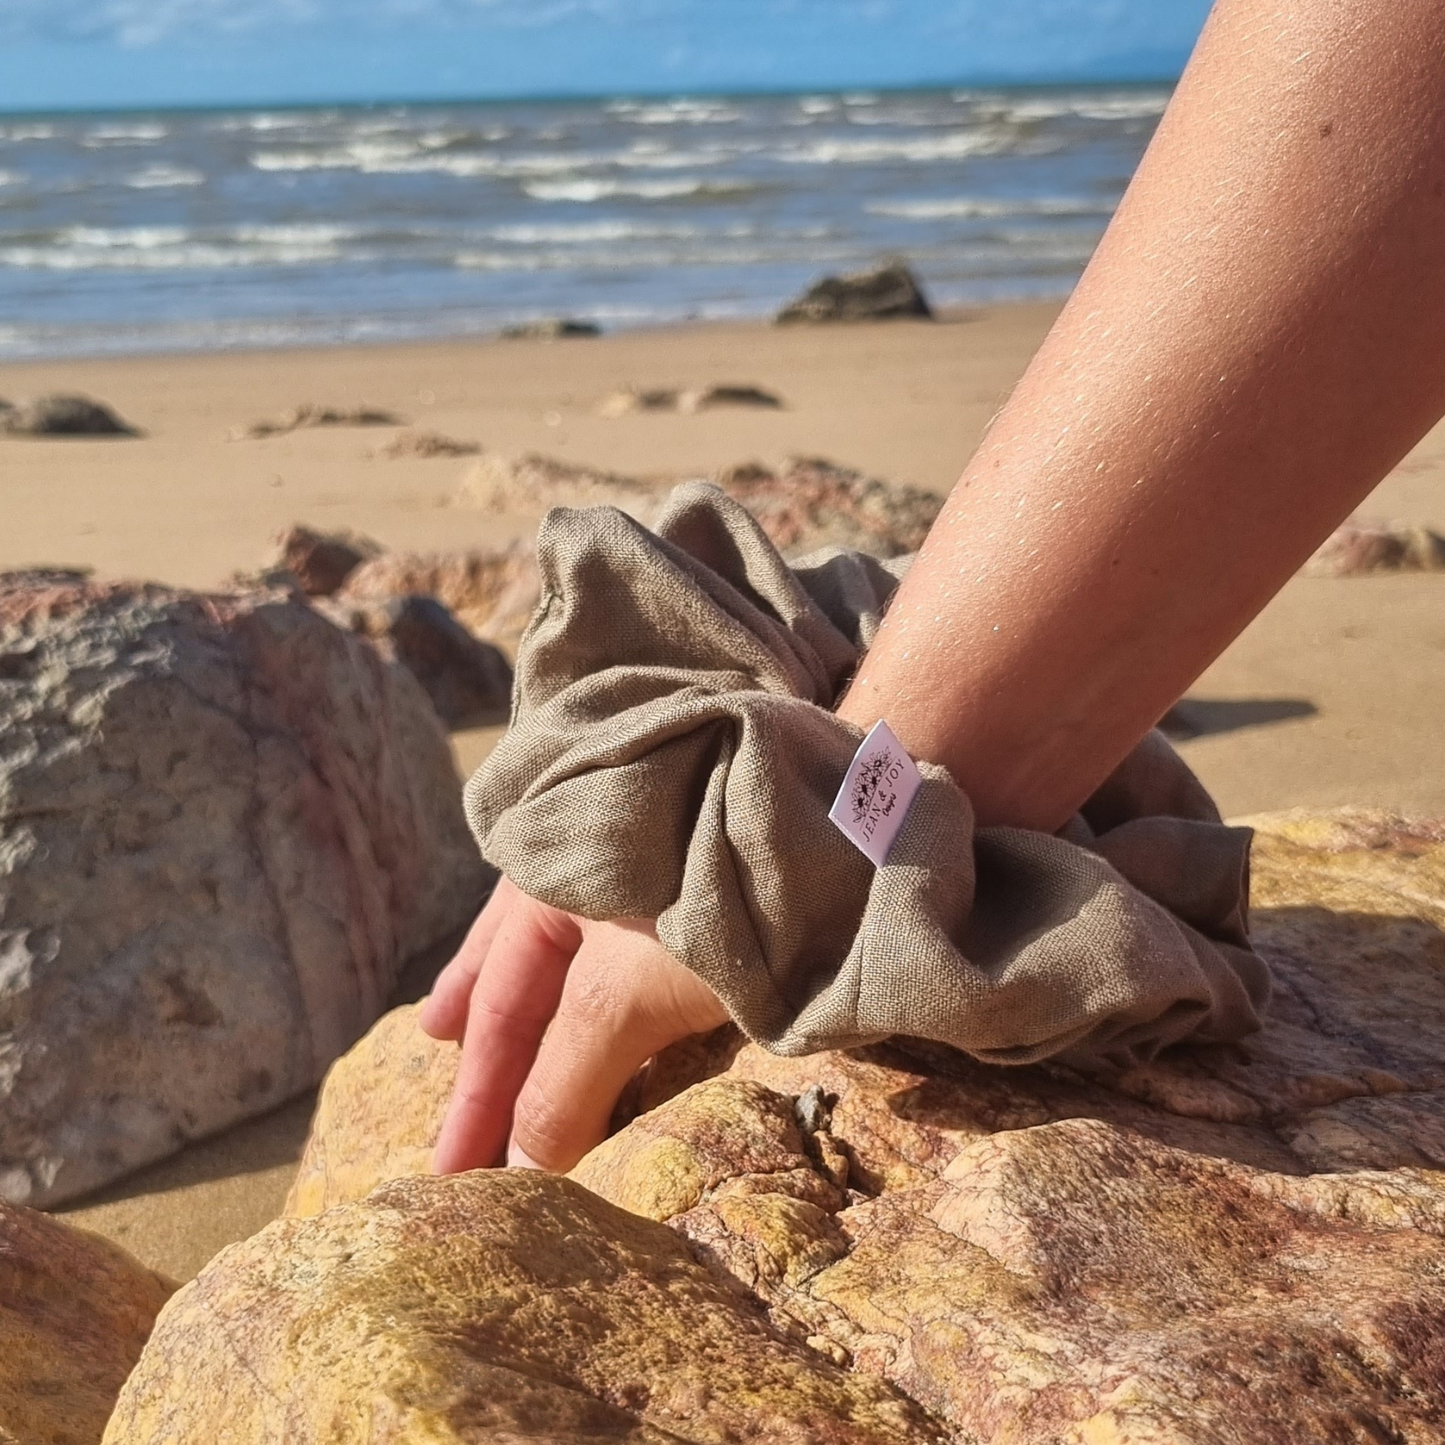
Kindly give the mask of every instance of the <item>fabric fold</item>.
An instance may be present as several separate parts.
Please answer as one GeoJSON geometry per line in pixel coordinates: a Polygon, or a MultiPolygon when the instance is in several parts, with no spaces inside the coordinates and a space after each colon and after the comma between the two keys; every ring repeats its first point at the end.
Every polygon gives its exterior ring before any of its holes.
{"type": "Polygon", "coordinates": [[[970,802],[942,768],[922,762],[923,783],[884,866],[876,870],[826,818],[862,734],[830,711],[872,640],[905,565],[832,548],[788,565],[745,509],[714,487],[696,482],[677,488],[651,533],[614,508],[554,509],[537,539],[543,599],[519,647],[511,728],[467,786],[467,813],[486,857],[529,894],[584,917],[655,917],[661,942],[715,990],[748,1036],[779,1053],[800,1054],[905,1034],[937,1040],[993,1062],[1137,1063],[1186,1038],[1223,1042],[1255,1030],[1269,991],[1268,969],[1247,943],[1249,830],[1225,827],[1206,792],[1159,733],[1147,737],[1059,835],[975,826],[970,802]]]}

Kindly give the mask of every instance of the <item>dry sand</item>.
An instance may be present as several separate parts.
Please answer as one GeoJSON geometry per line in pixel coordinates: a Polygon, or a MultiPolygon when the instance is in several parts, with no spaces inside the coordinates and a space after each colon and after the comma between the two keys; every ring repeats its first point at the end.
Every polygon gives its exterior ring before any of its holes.
{"type": "MultiPolygon", "coordinates": [[[[204,587],[259,561],[272,535],[294,521],[364,531],[390,546],[432,549],[482,544],[516,530],[451,502],[466,459],[386,459],[378,454],[396,429],[317,429],[261,440],[229,441],[231,429],[306,403],[387,408],[419,427],[506,454],[534,450],[623,472],[682,474],[795,452],[820,454],[893,480],[945,491],[1048,327],[1055,308],[1024,305],[928,324],[778,330],[758,325],[707,326],[565,342],[491,341],[376,348],[86,361],[0,366],[0,398],[78,390],[107,401],[146,433],[140,440],[0,440],[0,568],[39,564],[91,565],[99,572],[204,587]],[[785,409],[597,416],[596,405],[621,387],[682,388],[718,382],[757,384],[783,396],[785,409]]],[[[1445,769],[1439,742],[1445,706],[1445,575],[1294,581],[1194,688],[1194,720],[1207,731],[1180,746],[1230,815],[1304,805],[1367,804],[1445,816],[1445,769]]],[[[119,1240],[156,1267],[186,1278],[219,1246],[253,1231],[278,1211],[303,1137],[309,1101],[301,1101],[130,1179],[71,1216],[119,1240]]],[[[1361,510],[1445,529],[1445,427],[1420,445],[1361,510]]],[[[488,729],[456,737],[459,761],[469,769],[496,736],[488,729]]]]}

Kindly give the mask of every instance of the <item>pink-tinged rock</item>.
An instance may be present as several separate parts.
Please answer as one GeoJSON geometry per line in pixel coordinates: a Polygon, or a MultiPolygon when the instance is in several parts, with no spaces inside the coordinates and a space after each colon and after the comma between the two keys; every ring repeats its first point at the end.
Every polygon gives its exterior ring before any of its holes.
{"type": "MultiPolygon", "coordinates": [[[[837,544],[890,558],[918,550],[941,506],[941,497],[911,486],[887,482],[821,458],[791,457],[776,467],[754,462],[729,467],[708,478],[749,509],[782,552],[795,555],[837,544]]],[[[457,494],[458,503],[492,512],[540,518],[551,507],[615,506],[646,524],[650,523],[681,476],[625,477],[533,454],[514,460],[489,455],[473,466],[457,494]]]]}
{"type": "Polygon", "coordinates": [[[125,1379],[135,1365],[161,1308],[177,1286],[146,1268],[111,1242],[36,1212],[0,1203],[0,1441],[17,1445],[97,1445],[125,1379]]]}
{"type": "Polygon", "coordinates": [[[513,649],[539,599],[540,587],[533,544],[530,540],[497,548],[438,553],[386,552],[364,562],[351,573],[336,600],[345,604],[380,602],[413,595],[432,596],[444,605],[476,638],[513,649]]]}
{"type": "Polygon", "coordinates": [[[308,596],[329,596],[337,592],[355,569],[381,552],[379,544],[350,532],[325,533],[297,524],[277,537],[273,555],[266,565],[266,571],[291,573],[301,591],[308,596]]]}
{"type": "Polygon", "coordinates": [[[290,595],[206,597],[164,588],[0,577],[0,1198],[46,1206],[65,1201],[306,1090],[381,1012],[402,963],[468,921],[483,889],[483,870],[465,825],[446,737],[425,695],[409,675],[290,595]]]}
{"type": "Polygon", "coordinates": [[[1398,522],[1375,522],[1353,519],[1336,531],[1316,552],[1303,569],[1304,575],[1323,577],[1351,577],[1383,573],[1445,571],[1445,537],[1424,526],[1398,522]]]}
{"type": "Polygon", "coordinates": [[[406,595],[378,601],[318,600],[317,607],[342,626],[370,640],[387,660],[403,665],[422,686],[444,724],[451,730],[505,722],[509,713],[513,669],[499,648],[474,636],[433,596],[406,595]]]}

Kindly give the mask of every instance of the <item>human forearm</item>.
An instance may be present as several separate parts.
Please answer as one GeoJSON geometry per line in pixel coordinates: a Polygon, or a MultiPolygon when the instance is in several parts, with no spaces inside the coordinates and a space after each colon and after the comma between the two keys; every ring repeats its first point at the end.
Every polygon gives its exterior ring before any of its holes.
{"type": "Polygon", "coordinates": [[[1282,0],[1222,0],[1126,199],[1073,299],[957,486],[841,711],[863,726],[884,714],[914,753],[947,764],[984,820],[1051,828],[1062,822],[1291,574],[1315,545],[1422,435],[1445,404],[1445,9],[1429,0],[1286,3],[1282,0]]]}

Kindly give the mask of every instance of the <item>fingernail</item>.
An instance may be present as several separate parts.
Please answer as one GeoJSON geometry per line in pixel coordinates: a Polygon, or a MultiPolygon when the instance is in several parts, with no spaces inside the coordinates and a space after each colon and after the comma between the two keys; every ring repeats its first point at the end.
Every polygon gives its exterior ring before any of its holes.
{"type": "Polygon", "coordinates": [[[530,1158],[515,1142],[511,1142],[508,1147],[507,1158],[507,1167],[542,1171],[543,1167],[530,1158]]]}

